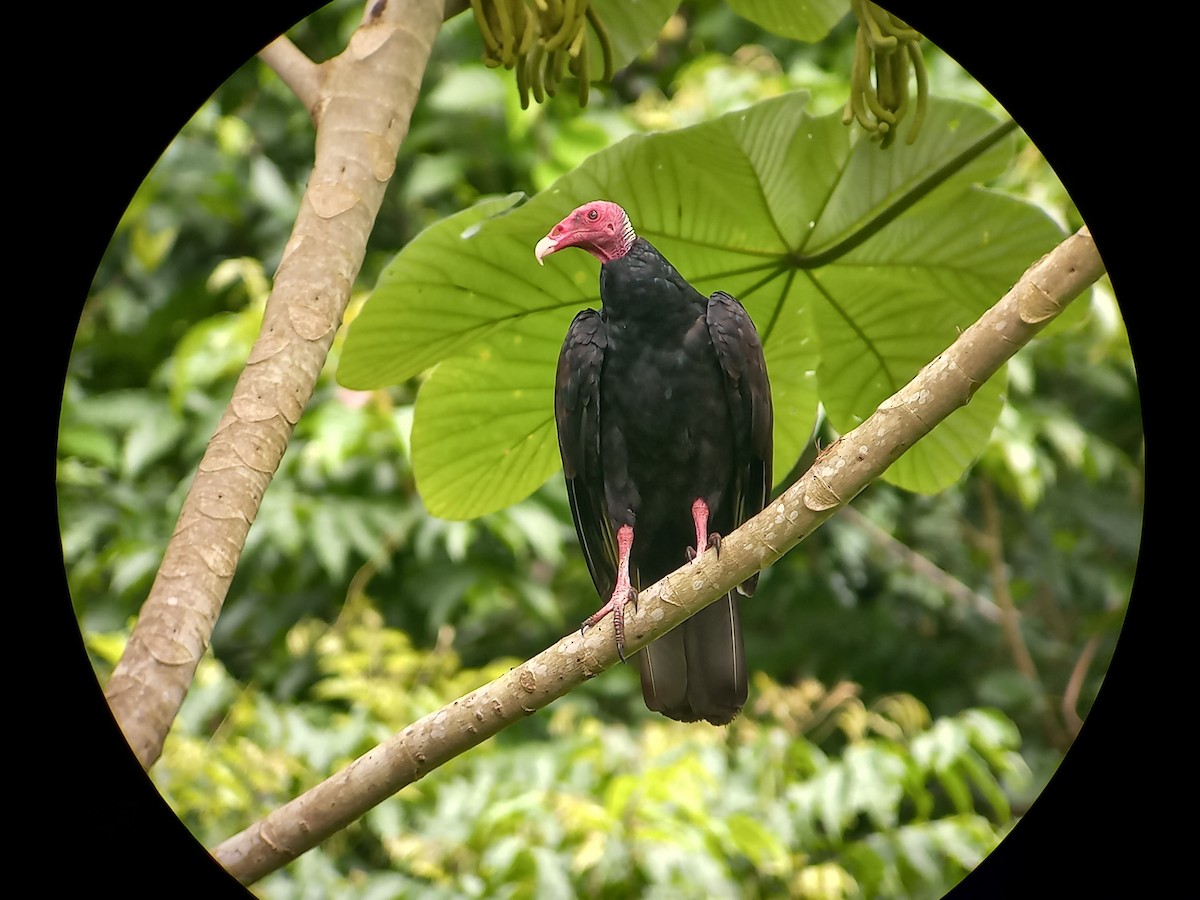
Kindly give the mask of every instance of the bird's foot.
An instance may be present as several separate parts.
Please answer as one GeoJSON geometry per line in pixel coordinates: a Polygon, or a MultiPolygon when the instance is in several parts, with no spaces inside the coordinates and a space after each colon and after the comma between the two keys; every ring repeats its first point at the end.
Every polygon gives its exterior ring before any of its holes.
{"type": "Polygon", "coordinates": [[[714,548],[719,559],[722,539],[720,533],[714,532],[707,536],[707,541],[701,541],[698,547],[687,547],[685,551],[688,562],[693,564],[706,550],[710,545],[714,548]]]}
{"type": "Polygon", "coordinates": [[[611,613],[613,617],[618,655],[622,662],[626,661],[624,650],[624,607],[627,603],[632,604],[636,614],[638,595],[637,591],[628,584],[618,585],[609,601],[583,622],[580,628],[581,635],[586,633],[587,628],[594,626],[611,613]]]}
{"type": "Polygon", "coordinates": [[[688,547],[685,552],[688,560],[691,564],[702,555],[710,545],[714,547],[719,558],[722,538],[718,532],[708,532],[708,522],[710,513],[707,503],[701,498],[697,498],[692,505],[692,513],[695,529],[697,543],[696,547],[688,547]]]}

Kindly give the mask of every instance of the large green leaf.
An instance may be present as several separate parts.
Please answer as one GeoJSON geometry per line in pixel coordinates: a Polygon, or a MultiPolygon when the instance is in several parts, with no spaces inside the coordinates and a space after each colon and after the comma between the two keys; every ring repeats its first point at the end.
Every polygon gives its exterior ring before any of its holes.
{"type": "MultiPolygon", "coordinates": [[[[666,23],[679,7],[679,0],[593,0],[592,5],[603,24],[611,43],[615,69],[620,69],[628,65],[653,42],[666,23]]],[[[587,27],[591,76],[593,80],[600,81],[603,71],[602,52],[593,28],[588,23],[587,27]]]]}
{"type": "MultiPolygon", "coordinates": [[[[557,253],[540,269],[532,256],[535,242],[577,205],[601,197],[622,203],[635,226],[703,293],[723,288],[743,300],[763,338],[776,409],[776,473],[786,475],[810,438],[820,404],[836,430],[850,430],[943,349],[1061,237],[1053,221],[1031,205],[975,187],[1003,172],[1013,147],[989,113],[962,103],[932,102],[920,141],[883,150],[843,126],[838,116],[810,117],[802,95],[787,95],[676,133],[633,136],[600,153],[525,204],[520,195],[489,199],[426,230],[397,256],[349,330],[338,378],[349,387],[370,388],[402,381],[436,366],[418,396],[413,435],[414,471],[429,511],[448,518],[476,516],[520,500],[557,468],[552,396],[556,356],[570,319],[580,307],[598,306],[598,263],[584,252],[557,253]]],[[[1002,380],[995,379],[888,471],[889,481],[929,493],[954,482],[983,448],[1002,405],[1002,380]]]]}
{"type": "Polygon", "coordinates": [[[739,15],[777,34],[809,43],[815,43],[826,37],[831,29],[850,11],[848,0],[730,0],[729,5],[739,15]]]}

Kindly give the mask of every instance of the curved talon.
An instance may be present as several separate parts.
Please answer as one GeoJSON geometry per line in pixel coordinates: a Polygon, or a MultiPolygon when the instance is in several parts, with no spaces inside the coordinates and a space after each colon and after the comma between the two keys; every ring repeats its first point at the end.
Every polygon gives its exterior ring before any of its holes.
{"type": "Polygon", "coordinates": [[[710,547],[714,548],[719,559],[721,549],[722,537],[720,533],[716,532],[712,532],[707,537],[706,541],[702,547],[698,549],[694,547],[688,546],[685,550],[685,554],[689,563],[695,563],[704,552],[710,547]]]}
{"type": "Polygon", "coordinates": [[[619,600],[615,590],[613,596],[595,613],[582,622],[580,628],[580,636],[585,636],[588,628],[594,626],[611,612],[614,618],[614,628],[618,654],[622,662],[627,661],[624,652],[624,604],[632,604],[636,614],[638,606],[638,592],[630,586],[619,600]]]}

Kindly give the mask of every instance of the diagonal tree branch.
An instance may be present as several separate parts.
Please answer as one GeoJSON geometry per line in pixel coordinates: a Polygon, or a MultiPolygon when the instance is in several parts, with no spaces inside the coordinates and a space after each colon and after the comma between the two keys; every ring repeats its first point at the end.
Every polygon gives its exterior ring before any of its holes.
{"type": "Polygon", "coordinates": [[[296,47],[286,35],[281,35],[259,52],[260,59],[270,67],[313,115],[315,124],[315,112],[320,95],[322,66],[312,62],[305,54],[296,47]]]}
{"type": "MultiPolygon", "coordinates": [[[[860,492],[944,418],[968,402],[976,389],[1104,272],[1103,264],[1085,227],[1041,260],[992,308],[861,425],[823,451],[806,474],[762,512],[722,540],[720,555],[710,552],[640,593],[638,609],[625,620],[626,652],[635,652],[783,555],[860,492]]],[[[525,716],[531,714],[618,662],[611,625],[606,621],[586,634],[574,633],[499,678],[410,725],[319,784],[213,849],[215,859],[246,885],[294,859],[410,783],[525,716]]]]}
{"type": "Polygon", "coordinates": [[[842,514],[848,522],[865,532],[871,541],[899,563],[931,583],[959,604],[970,608],[993,623],[1000,623],[1003,614],[999,607],[990,599],[981,595],[922,555],[895,538],[874,522],[853,508],[847,507],[842,514]]]}
{"type": "Polygon", "coordinates": [[[291,51],[281,50],[304,85],[320,87],[314,103],[304,98],[317,125],[314,166],[266,308],[262,328],[228,406],[204,454],[155,579],[125,651],[105,690],[111,709],[143,767],[153,765],[206,647],[254,518],[299,417],[310,396],[342,317],[414,106],[431,47],[444,15],[444,0],[373,0],[344,52],[313,70],[306,69],[291,51]]]}

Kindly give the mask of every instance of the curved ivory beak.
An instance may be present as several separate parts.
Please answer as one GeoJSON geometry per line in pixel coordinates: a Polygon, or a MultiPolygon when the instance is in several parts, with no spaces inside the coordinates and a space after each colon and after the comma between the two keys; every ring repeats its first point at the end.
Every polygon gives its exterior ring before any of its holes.
{"type": "Polygon", "coordinates": [[[544,257],[556,251],[558,242],[549,236],[546,236],[539,241],[535,248],[535,256],[540,266],[544,264],[544,257]]]}

